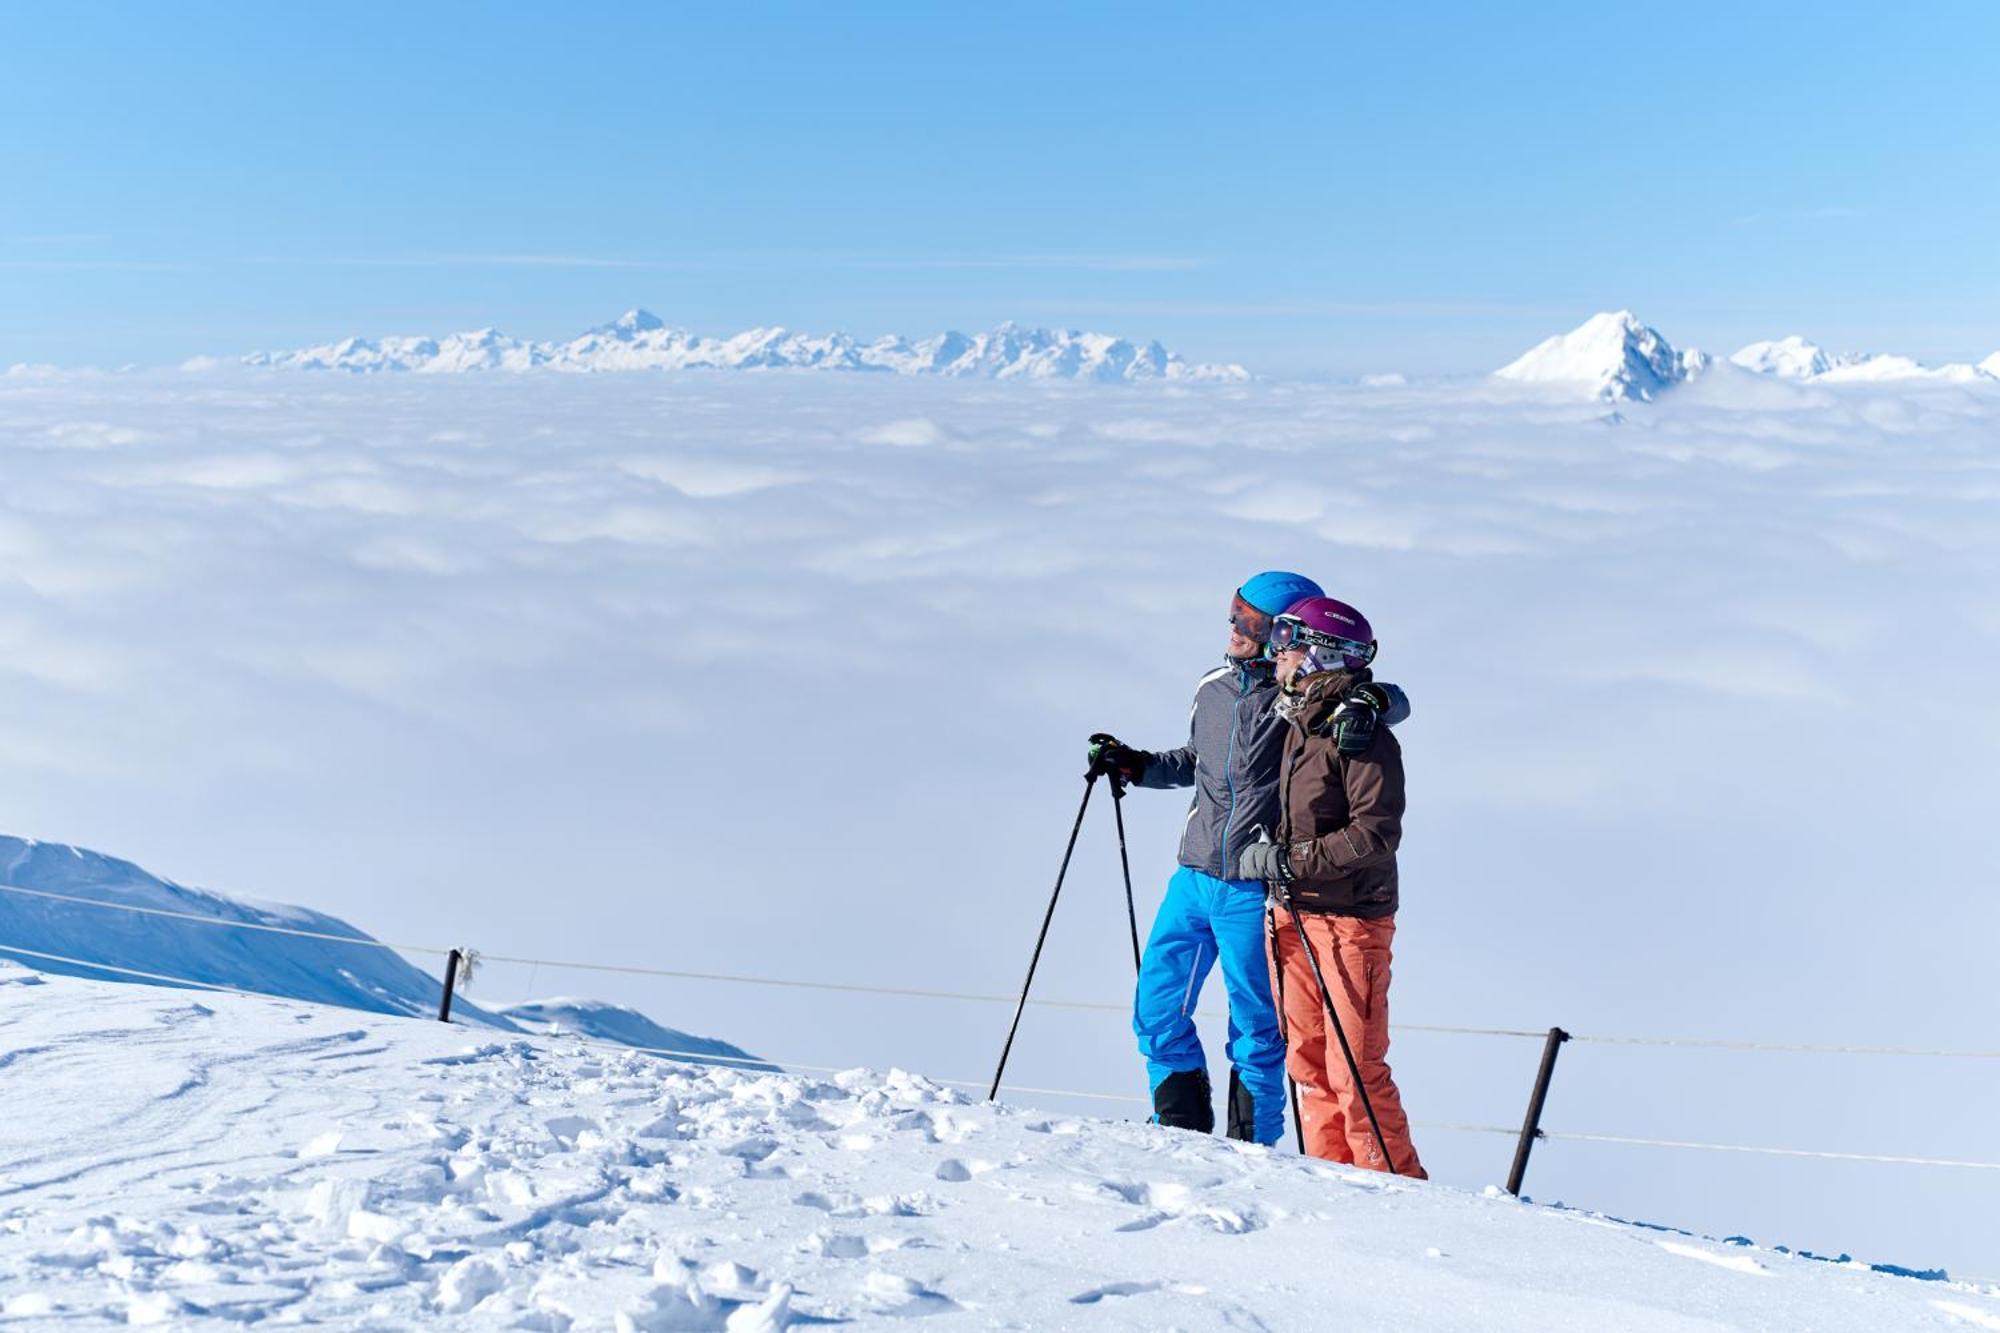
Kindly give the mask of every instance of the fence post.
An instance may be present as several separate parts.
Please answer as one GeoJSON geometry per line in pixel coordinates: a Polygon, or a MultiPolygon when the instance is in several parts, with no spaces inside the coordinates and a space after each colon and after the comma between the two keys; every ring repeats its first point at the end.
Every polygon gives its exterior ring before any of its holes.
{"type": "Polygon", "coordinates": [[[442,1022],[449,1023],[454,989],[457,978],[461,955],[459,949],[449,949],[444,978],[438,1018],[442,1022]]]}
{"type": "Polygon", "coordinates": [[[1534,1141],[1542,1135],[1539,1124],[1561,1044],[1570,1039],[1569,1034],[1559,1027],[1552,1027],[1548,1032],[1538,1071],[1510,1172],[1506,1188],[1510,1195],[1519,1196],[1534,1141]]]}

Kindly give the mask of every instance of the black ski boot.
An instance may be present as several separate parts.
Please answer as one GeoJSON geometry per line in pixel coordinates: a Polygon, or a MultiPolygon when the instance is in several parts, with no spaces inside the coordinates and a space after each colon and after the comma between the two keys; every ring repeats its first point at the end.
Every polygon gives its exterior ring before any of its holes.
{"type": "Polygon", "coordinates": [[[1236,1070],[1232,1067],[1227,1104],[1227,1138],[1248,1142],[1255,1142],[1255,1110],[1254,1099],[1249,1090],[1241,1082],[1236,1070]]]}
{"type": "Polygon", "coordinates": [[[1154,1089],[1155,1123],[1165,1126],[1191,1130],[1201,1133],[1212,1133],[1215,1124],[1210,1081],[1205,1069],[1173,1072],[1154,1089]]]}

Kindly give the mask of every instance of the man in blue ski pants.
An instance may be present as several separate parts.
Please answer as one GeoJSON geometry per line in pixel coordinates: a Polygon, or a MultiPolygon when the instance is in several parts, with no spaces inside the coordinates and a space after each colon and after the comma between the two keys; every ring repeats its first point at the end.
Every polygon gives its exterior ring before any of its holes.
{"type": "MultiPolygon", "coordinates": [[[[1285,1042],[1271,992],[1265,940],[1267,917],[1263,882],[1227,878],[1259,827],[1276,828],[1279,813],[1278,774],[1285,724],[1272,710],[1279,693],[1267,645],[1272,619],[1298,601],[1322,595],[1319,585],[1300,574],[1271,570],[1246,581],[1232,599],[1226,662],[1202,678],[1195,693],[1188,745],[1162,753],[1134,749],[1101,732],[1092,738],[1091,765],[1143,788],[1195,787],[1178,859],[1144,952],[1135,999],[1133,1027],[1150,1075],[1155,1123],[1209,1133],[1215,1126],[1212,1091],[1194,1015],[1204,981],[1219,963],[1228,1003],[1231,1077],[1227,1108],[1228,1136],[1268,1144],[1283,1136],[1285,1113],[1285,1042]]],[[[1396,686],[1370,683],[1342,703],[1343,722],[1353,733],[1399,722],[1408,715],[1408,702],[1396,686]]]]}

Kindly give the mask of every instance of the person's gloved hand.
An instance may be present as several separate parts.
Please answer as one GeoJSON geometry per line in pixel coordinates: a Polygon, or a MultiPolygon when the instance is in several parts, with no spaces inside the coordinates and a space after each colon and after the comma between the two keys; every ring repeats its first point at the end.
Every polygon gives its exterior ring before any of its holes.
{"type": "Polygon", "coordinates": [[[1148,765],[1150,756],[1145,752],[1126,746],[1109,733],[1096,733],[1091,736],[1088,756],[1089,772],[1114,775],[1128,782],[1137,782],[1148,765]]]}
{"type": "Polygon", "coordinates": [[[1372,743],[1381,714],[1387,703],[1387,697],[1380,689],[1369,684],[1363,684],[1351,689],[1327,720],[1327,728],[1335,738],[1338,751],[1346,755],[1357,755],[1365,752],[1372,743]]]}
{"type": "Polygon", "coordinates": [[[1258,841],[1245,848],[1239,859],[1237,877],[1241,879],[1283,884],[1291,882],[1293,875],[1284,845],[1269,841],[1258,841]]]}

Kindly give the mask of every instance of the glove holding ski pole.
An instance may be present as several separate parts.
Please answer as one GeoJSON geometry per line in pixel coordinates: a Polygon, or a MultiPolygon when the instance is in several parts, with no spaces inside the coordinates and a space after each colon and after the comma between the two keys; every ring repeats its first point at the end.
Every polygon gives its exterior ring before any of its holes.
{"type": "Polygon", "coordinates": [[[1089,739],[1088,761],[1090,773],[1111,776],[1116,783],[1137,783],[1150,761],[1149,753],[1128,747],[1110,733],[1094,733],[1089,739]]]}
{"type": "Polygon", "coordinates": [[[1285,848],[1271,840],[1268,830],[1260,825],[1257,830],[1258,838],[1244,849],[1239,859],[1237,870],[1239,879],[1261,881],[1272,887],[1274,893],[1287,900],[1289,896],[1284,888],[1294,877],[1285,848]]]}

